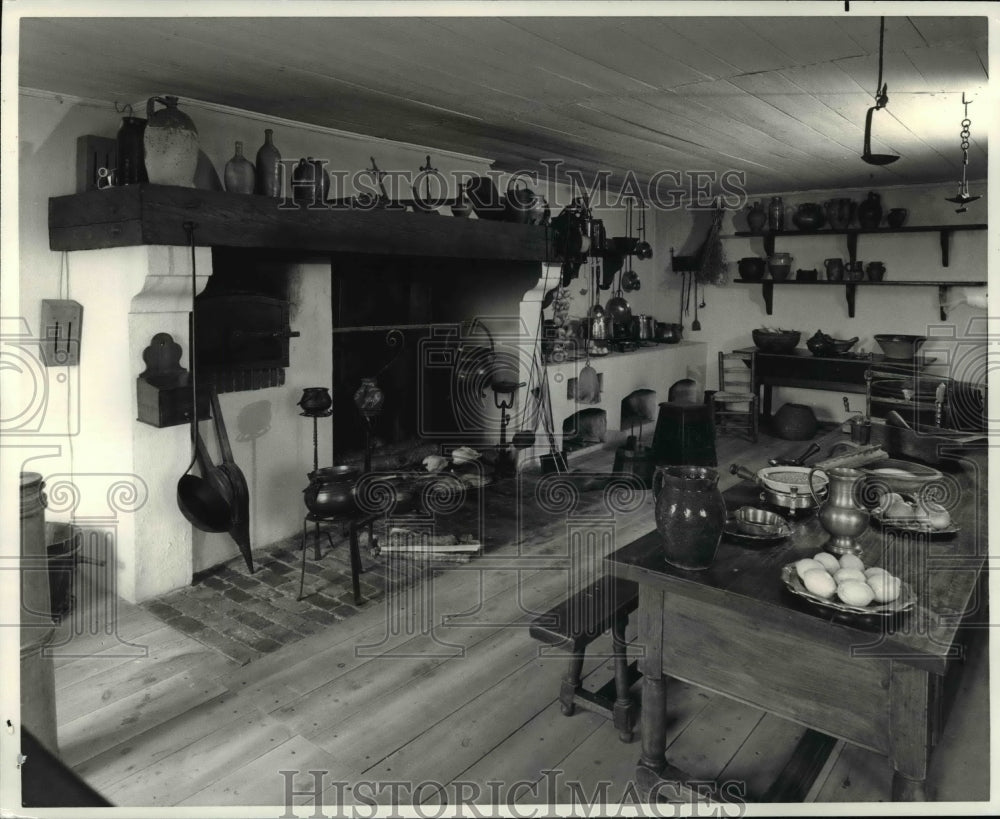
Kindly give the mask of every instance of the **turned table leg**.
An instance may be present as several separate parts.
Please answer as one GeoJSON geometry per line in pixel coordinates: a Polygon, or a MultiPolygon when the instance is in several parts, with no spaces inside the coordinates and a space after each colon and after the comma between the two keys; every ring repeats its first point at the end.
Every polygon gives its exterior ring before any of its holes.
{"type": "Polygon", "coordinates": [[[929,717],[930,698],[928,673],[899,661],[891,661],[890,684],[890,731],[891,743],[890,758],[893,766],[892,797],[894,801],[927,801],[925,784],[930,750],[929,717]]]}
{"type": "Polygon", "coordinates": [[[641,747],[640,766],[658,773],[666,766],[665,746],[666,740],[666,682],[662,667],[663,618],[663,592],[641,588],[638,612],[638,644],[644,655],[642,670],[641,747]]]}

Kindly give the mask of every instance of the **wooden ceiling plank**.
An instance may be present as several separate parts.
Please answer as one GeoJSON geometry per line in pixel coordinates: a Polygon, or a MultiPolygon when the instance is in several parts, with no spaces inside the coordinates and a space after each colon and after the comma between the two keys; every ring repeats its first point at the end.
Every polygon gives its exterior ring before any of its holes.
{"type": "MultiPolygon", "coordinates": [[[[845,43],[841,38],[831,37],[829,27],[815,24],[822,18],[816,17],[781,17],[769,16],[741,18],[741,22],[761,39],[771,43],[789,57],[794,65],[806,65],[827,62],[845,57],[845,43]]],[[[852,50],[849,44],[846,48],[848,53],[852,50]]]]}
{"type": "Polygon", "coordinates": [[[635,27],[642,23],[617,21],[613,19],[587,20],[582,30],[575,25],[569,26],[563,18],[516,18],[507,20],[513,25],[589,60],[629,77],[651,88],[669,88],[706,79],[704,74],[635,37],[635,27]]]}
{"type": "Polygon", "coordinates": [[[741,73],[772,70],[796,64],[795,60],[772,43],[763,38],[753,30],[739,22],[739,32],[734,36],[732,25],[741,18],[711,17],[703,18],[689,17],[672,19],[669,25],[683,36],[736,69],[734,73],[741,73]]]}
{"type": "Polygon", "coordinates": [[[565,101],[572,101],[571,92],[577,88],[582,95],[640,92],[645,87],[643,83],[596,64],[589,59],[548,43],[541,38],[517,28],[501,18],[478,18],[474,20],[441,17],[433,19],[433,23],[449,34],[477,44],[475,66],[505,68],[509,70],[513,65],[524,76],[525,88],[539,88],[541,92],[556,80],[567,89],[565,101]]]}
{"type": "Polygon", "coordinates": [[[636,41],[652,48],[675,60],[679,61],[707,79],[714,79],[731,75],[739,72],[734,66],[704,49],[671,26],[675,18],[650,16],[639,18],[615,18],[618,24],[627,26],[631,24],[632,34],[636,41]]]}

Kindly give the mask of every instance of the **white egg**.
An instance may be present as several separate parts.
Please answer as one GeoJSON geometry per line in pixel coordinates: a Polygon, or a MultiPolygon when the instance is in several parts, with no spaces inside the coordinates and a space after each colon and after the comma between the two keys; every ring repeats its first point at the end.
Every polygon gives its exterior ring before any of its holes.
{"type": "Polygon", "coordinates": [[[826,571],[823,565],[819,561],[812,559],[803,559],[796,562],[795,569],[800,579],[805,580],[804,576],[807,571],[818,569],[826,571]]]}
{"type": "Polygon", "coordinates": [[[856,570],[863,572],[865,568],[863,561],[856,555],[848,553],[841,556],[839,561],[841,569],[842,568],[858,569],[856,570]]]}
{"type": "Polygon", "coordinates": [[[868,584],[873,592],[874,599],[880,603],[886,603],[894,601],[899,597],[901,590],[901,583],[899,579],[883,572],[882,574],[873,576],[868,579],[868,584]]]}
{"type": "Polygon", "coordinates": [[[849,605],[861,607],[866,606],[871,603],[874,598],[874,592],[872,588],[863,582],[855,580],[849,580],[838,585],[836,591],[837,595],[841,601],[849,605]]]}
{"type": "Polygon", "coordinates": [[[853,580],[861,582],[866,582],[866,575],[860,570],[852,568],[841,568],[834,573],[834,578],[838,584],[853,580]]]}
{"type": "Polygon", "coordinates": [[[841,568],[840,562],[837,557],[827,552],[819,552],[812,557],[832,574],[841,568]]]}
{"type": "Polygon", "coordinates": [[[829,573],[824,569],[810,569],[804,573],[803,579],[803,583],[807,590],[816,595],[825,599],[828,599],[833,596],[837,589],[837,583],[829,573]]]}

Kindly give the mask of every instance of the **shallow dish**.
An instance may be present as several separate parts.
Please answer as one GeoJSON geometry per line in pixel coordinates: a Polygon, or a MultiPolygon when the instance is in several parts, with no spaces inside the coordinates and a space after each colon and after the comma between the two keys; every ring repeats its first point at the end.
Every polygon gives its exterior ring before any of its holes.
{"type": "Polygon", "coordinates": [[[787,528],[784,518],[774,512],[757,507],[744,506],[739,508],[735,514],[737,528],[745,534],[760,536],[774,536],[779,534],[783,527],[787,528]]]}
{"type": "Polygon", "coordinates": [[[869,467],[863,467],[862,471],[866,474],[869,487],[881,489],[902,494],[920,494],[928,484],[944,480],[944,476],[940,471],[924,465],[897,459],[884,459],[869,467]]]}
{"type": "Polygon", "coordinates": [[[884,518],[883,514],[877,510],[873,510],[870,514],[871,521],[885,531],[891,531],[903,533],[923,534],[932,539],[943,539],[952,537],[960,531],[960,527],[953,523],[943,529],[936,529],[918,520],[908,520],[900,518],[884,518]]]}
{"type": "Polygon", "coordinates": [[[912,360],[916,355],[918,349],[926,342],[927,338],[923,336],[898,334],[877,334],[873,337],[882,349],[886,358],[894,360],[912,360]]]}
{"type": "Polygon", "coordinates": [[[784,523],[776,532],[769,534],[750,534],[741,530],[734,518],[728,518],[725,524],[723,532],[724,536],[737,544],[754,547],[765,547],[777,544],[788,538],[791,534],[791,530],[788,524],[784,523]]]}
{"type": "Polygon", "coordinates": [[[911,588],[902,580],[900,594],[893,602],[882,604],[873,603],[863,607],[849,605],[835,599],[825,599],[808,591],[797,574],[794,563],[782,567],[781,579],[790,592],[825,610],[856,615],[887,617],[915,608],[916,597],[911,588]]]}

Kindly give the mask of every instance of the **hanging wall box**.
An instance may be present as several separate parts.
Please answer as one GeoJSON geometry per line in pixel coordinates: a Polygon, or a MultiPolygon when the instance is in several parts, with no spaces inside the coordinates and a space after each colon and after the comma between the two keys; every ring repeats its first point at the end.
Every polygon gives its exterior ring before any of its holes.
{"type": "MultiPolygon", "coordinates": [[[[136,384],[138,421],[157,427],[166,427],[189,423],[191,419],[192,393],[189,371],[180,366],[182,349],[168,333],[157,333],[143,352],[143,358],[147,368],[138,376],[136,384]]],[[[208,391],[201,391],[198,396],[198,417],[202,420],[210,418],[208,391]]]]}
{"type": "Polygon", "coordinates": [[[43,299],[41,306],[41,348],[43,360],[46,366],[75,366],[79,364],[82,320],[82,304],[72,300],[43,299]]]}

